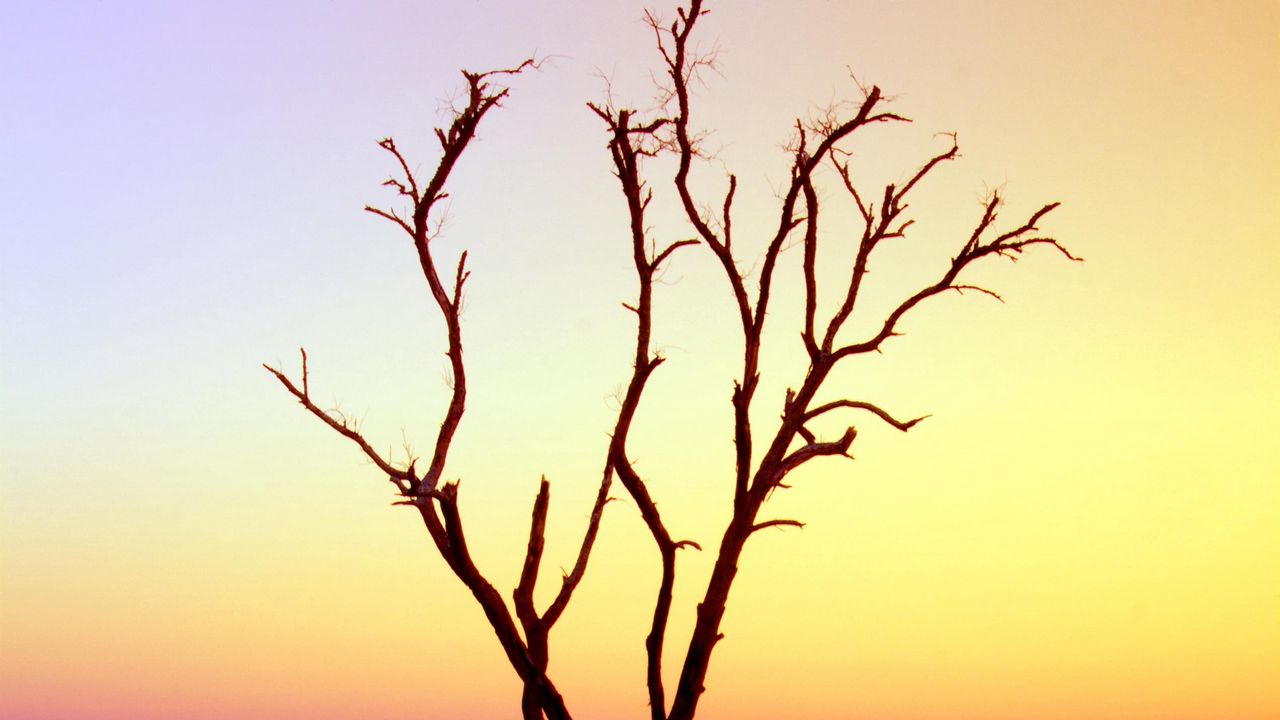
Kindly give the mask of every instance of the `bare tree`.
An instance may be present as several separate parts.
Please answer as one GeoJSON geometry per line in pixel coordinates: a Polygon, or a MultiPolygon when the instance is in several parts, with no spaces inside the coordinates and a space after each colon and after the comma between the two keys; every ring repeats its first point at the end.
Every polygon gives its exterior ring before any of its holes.
{"type": "Polygon", "coordinates": [[[796,519],[760,517],[766,501],[798,469],[817,457],[847,455],[857,433],[852,424],[836,438],[820,439],[809,426],[814,420],[846,410],[865,412],[899,430],[907,431],[924,418],[901,420],[872,402],[843,398],[814,405],[836,365],[851,357],[879,351],[906,315],[932,296],[969,290],[1000,298],[994,291],[960,280],[966,269],[985,258],[1014,258],[1032,246],[1047,246],[1076,261],[1064,246],[1036,226],[1058,203],[1046,204],[1010,230],[995,230],[1001,196],[991,193],[977,222],[939,277],[903,299],[875,323],[869,336],[848,342],[841,333],[855,313],[871,255],[886,240],[903,237],[913,221],[906,216],[908,195],[938,166],[959,156],[954,136],[949,148],[919,165],[906,182],[869,192],[857,188],[842,144],[868,125],[907,122],[905,117],[883,109],[886,101],[879,87],[862,88],[862,100],[843,116],[834,107],[817,118],[795,122],[790,172],[752,289],[740,269],[731,232],[737,177],[729,175],[715,213],[693,193],[688,178],[701,149],[691,126],[690,85],[716,58],[691,50],[690,37],[706,11],[701,0],[690,0],[669,23],[646,11],[663,66],[659,107],[646,113],[605,103],[588,105],[608,129],[608,147],[627,210],[639,298],[625,306],[637,317],[633,365],[605,454],[601,479],[577,555],[550,604],[539,610],[534,601],[551,488],[544,476],[537,491],[522,569],[509,604],[471,559],[458,504],[458,481],[442,482],[451,442],[464,414],[467,386],[459,313],[468,272],[463,251],[448,285],[432,252],[439,223],[434,214],[452,172],[486,114],[500,105],[510,90],[499,81],[538,66],[531,58],[510,69],[463,73],[466,84],[465,106],[455,110],[451,125],[436,130],[441,156],[430,178],[418,177],[390,137],[378,143],[398,163],[398,174],[385,182],[413,207],[411,216],[370,206],[364,209],[397,225],[413,242],[425,278],[445,326],[453,392],[426,469],[420,471],[414,458],[403,468],[378,453],[352,422],[312,401],[305,349],[297,383],[278,369],[264,365],[307,410],[358,447],[393,482],[402,504],[417,509],[439,554],[478,601],[523,686],[522,712],[525,719],[571,717],[564,700],[547,674],[550,634],[584,576],[615,476],[638,509],[660,557],[661,573],[645,647],[650,715],[653,720],[688,720],[695,715],[740,559],[749,538],[764,529],[804,525],[796,519]],[[628,457],[628,434],[650,377],[665,359],[651,348],[653,291],[657,274],[678,249],[703,244],[722,266],[743,335],[743,365],[732,391],[734,462],[731,517],[724,531],[670,702],[661,671],[679,549],[700,545],[671,535],[646,483],[628,457]],[[802,246],[804,308],[801,338],[809,366],[786,393],[778,426],[766,434],[750,427],[750,415],[759,385],[762,337],[780,254],[790,241],[802,246]],[[861,234],[839,307],[828,317],[819,317],[816,264],[821,204],[814,180],[821,170],[832,171],[861,217],[861,234]],[[645,159],[664,154],[675,158],[674,192],[696,237],[662,244],[651,241],[646,214],[654,195],[644,172],[645,159]]]}

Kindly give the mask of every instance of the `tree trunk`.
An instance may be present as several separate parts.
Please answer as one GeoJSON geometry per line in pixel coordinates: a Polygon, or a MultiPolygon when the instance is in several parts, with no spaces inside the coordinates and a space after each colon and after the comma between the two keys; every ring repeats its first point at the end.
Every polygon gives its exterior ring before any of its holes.
{"type": "Polygon", "coordinates": [[[697,607],[696,622],[668,720],[691,720],[694,716],[699,698],[705,689],[704,683],[713,649],[722,637],[719,630],[732,584],[738,570],[737,564],[747,539],[751,534],[757,507],[752,506],[739,517],[734,519],[726,530],[704,599],[697,607]]]}

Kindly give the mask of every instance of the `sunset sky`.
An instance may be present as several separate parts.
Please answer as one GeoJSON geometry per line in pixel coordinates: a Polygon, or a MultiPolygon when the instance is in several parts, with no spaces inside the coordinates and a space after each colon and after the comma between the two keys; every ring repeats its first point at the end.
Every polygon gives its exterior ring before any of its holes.
{"type": "MultiPolygon", "coordinates": [[[[591,99],[650,108],[658,59],[638,4],[619,2],[80,2],[0,5],[0,718],[16,720],[373,720],[518,718],[519,686],[478,606],[430,546],[421,524],[358,450],[305,413],[259,365],[297,371],[299,345],[308,349],[312,393],[355,418],[378,449],[427,455],[448,399],[444,333],[406,238],[360,208],[396,201],[382,183],[394,167],[374,141],[391,135],[422,172],[430,171],[459,70],[509,66],[536,52],[546,66],[516,81],[454,173],[441,254],[471,253],[464,330],[471,396],[446,476],[457,479],[475,560],[506,596],[516,584],[539,475],[551,479],[551,511],[540,599],[574,560],[631,360],[635,285],[624,208],[591,99]]],[[[912,231],[873,263],[868,313],[941,272],[999,187],[1008,229],[1046,202],[1063,202],[1041,225],[1087,261],[1075,264],[1050,251],[981,267],[972,277],[1005,298],[948,295],[918,308],[880,355],[850,362],[825,391],[928,419],[906,435],[857,414],[856,460],[815,460],[764,511],[808,525],[755,536],[746,550],[698,717],[911,720],[1258,720],[1280,717],[1280,145],[1280,2],[717,2],[698,29],[703,48],[721,45],[718,68],[695,90],[693,120],[717,155],[693,171],[707,205],[719,207],[728,170],[740,178],[734,236],[743,269],[753,268],[774,225],[794,119],[860,93],[852,78],[881,87],[912,125],[870,127],[853,140],[855,178],[869,190],[903,179],[958,132],[962,158],[939,169],[912,201],[912,231]]],[[[669,359],[652,380],[629,445],[673,533],[708,549],[682,552],[665,667],[673,684],[732,496],[730,388],[740,372],[741,338],[721,270],[705,247],[679,252],[657,288],[654,343],[669,359]]],[[[577,718],[647,718],[643,647],[660,562],[630,500],[609,505],[587,578],[552,636],[551,674],[577,718]]],[[[783,254],[754,426],[771,433],[786,386],[799,384],[800,252],[783,254]]],[[[839,277],[855,227],[845,192],[826,174],[823,276],[839,277]]],[[[684,238],[665,160],[651,163],[654,238],[684,238]]]]}

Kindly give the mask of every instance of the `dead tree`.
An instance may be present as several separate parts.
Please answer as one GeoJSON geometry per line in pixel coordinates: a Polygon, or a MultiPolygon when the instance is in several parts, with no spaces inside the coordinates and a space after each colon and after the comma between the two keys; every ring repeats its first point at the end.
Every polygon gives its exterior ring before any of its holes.
{"type": "Polygon", "coordinates": [[[688,720],[694,717],[736,573],[748,539],[765,529],[804,525],[796,519],[760,518],[764,504],[792,473],[817,457],[847,455],[857,433],[852,424],[838,437],[821,440],[809,426],[816,419],[846,410],[865,412],[899,430],[907,431],[924,418],[901,420],[872,402],[850,399],[813,404],[833,369],[847,358],[879,351],[906,315],[932,296],[969,290],[999,298],[994,291],[960,280],[967,267],[988,258],[1015,258],[1032,246],[1047,246],[1076,261],[1064,246],[1036,226],[1058,203],[1046,204],[1012,229],[995,230],[1001,196],[994,192],[940,277],[898,302],[869,336],[849,342],[840,333],[854,315],[871,255],[883,241],[904,237],[912,222],[906,215],[908,195],[938,166],[959,156],[957,143],[924,162],[900,185],[890,184],[872,194],[857,188],[842,144],[868,126],[909,121],[882,108],[887,103],[878,87],[865,88],[855,110],[842,117],[834,110],[816,120],[796,121],[789,176],[752,289],[735,253],[732,217],[737,178],[729,175],[715,214],[693,194],[688,177],[701,152],[691,122],[689,85],[715,56],[691,51],[690,36],[706,11],[701,0],[690,0],[670,23],[645,13],[663,63],[662,97],[658,109],[644,113],[606,103],[588,105],[607,127],[609,150],[628,214],[628,231],[639,296],[625,306],[637,318],[633,365],[604,457],[602,475],[576,559],[551,603],[540,612],[532,597],[539,573],[551,485],[543,477],[536,495],[523,565],[510,605],[472,562],[458,505],[459,481],[443,481],[450,445],[465,411],[467,380],[459,315],[467,272],[465,251],[448,278],[432,253],[434,215],[450,175],[486,115],[510,92],[499,80],[538,66],[532,58],[510,69],[465,73],[465,105],[456,111],[449,127],[435,130],[441,156],[430,178],[418,178],[390,137],[378,144],[396,160],[399,174],[384,182],[413,208],[409,216],[370,206],[364,209],[395,224],[412,240],[422,271],[445,326],[453,392],[425,471],[413,459],[403,468],[383,457],[343,415],[318,407],[310,392],[306,352],[297,382],[278,369],[264,365],[309,412],[356,445],[394,485],[402,504],[416,509],[441,557],[476,598],[523,686],[522,713],[527,720],[570,718],[566,703],[547,674],[549,634],[584,577],[615,476],[636,505],[657,549],[661,571],[646,646],[647,683],[651,720],[688,720]],[[731,390],[732,434],[735,450],[731,518],[725,528],[670,703],[663,679],[662,665],[679,549],[700,545],[672,535],[627,450],[628,434],[650,377],[665,359],[651,348],[654,277],[678,249],[703,244],[719,262],[735,304],[743,339],[742,369],[731,390]],[[778,426],[763,434],[749,425],[760,377],[761,343],[779,257],[789,241],[801,245],[804,305],[801,336],[809,367],[786,394],[778,426]],[[819,317],[816,264],[821,204],[814,182],[822,169],[833,173],[862,218],[861,235],[839,306],[830,317],[819,317]],[[645,159],[669,153],[677,160],[674,193],[696,237],[658,245],[650,238],[646,213],[655,195],[644,173],[645,159]]]}

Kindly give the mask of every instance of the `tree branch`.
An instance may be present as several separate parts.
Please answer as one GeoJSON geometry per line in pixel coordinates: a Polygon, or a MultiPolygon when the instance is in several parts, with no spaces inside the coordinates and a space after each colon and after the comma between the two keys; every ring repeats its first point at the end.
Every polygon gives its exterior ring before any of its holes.
{"type": "Polygon", "coordinates": [[[655,271],[666,258],[670,256],[675,251],[682,247],[690,246],[699,244],[699,240],[695,239],[688,239],[675,242],[656,255],[650,264],[655,271]]]}
{"type": "Polygon", "coordinates": [[[847,163],[843,165],[832,159],[846,188],[852,196],[864,218],[865,224],[844,300],[828,324],[822,343],[823,352],[830,353],[839,331],[852,314],[866,273],[870,256],[879,243],[888,238],[901,237],[913,221],[908,220],[894,229],[893,225],[907,206],[903,203],[909,191],[941,163],[958,157],[958,145],[953,133],[951,146],[947,151],[935,156],[921,166],[901,189],[897,189],[892,185],[886,186],[877,221],[874,206],[865,205],[851,181],[847,163]]]}
{"type": "Polygon", "coordinates": [[[385,183],[414,204],[411,222],[397,213],[368,206],[364,210],[396,223],[412,237],[426,281],[445,324],[448,337],[447,352],[452,373],[452,396],[437,437],[429,468],[420,480],[411,466],[406,470],[397,469],[379,455],[355,428],[315,406],[310,399],[304,353],[303,389],[299,390],[281,371],[265,366],[312,413],[342,435],[352,440],[397,486],[419,510],[431,536],[445,561],[476,597],[526,690],[526,707],[551,720],[568,720],[569,714],[560,695],[546,675],[546,651],[544,626],[532,611],[532,590],[540,557],[547,498],[545,483],[535,508],[535,516],[517,599],[519,613],[531,621],[528,646],[522,639],[501,596],[477,569],[469,554],[456,501],[457,483],[449,483],[438,489],[452,439],[465,409],[466,383],[459,317],[463,288],[469,274],[465,268],[467,253],[460,254],[451,291],[444,288],[430,246],[430,214],[436,202],[448,194],[443,191],[453,169],[473,138],[482,118],[508,95],[508,89],[491,84],[493,77],[515,75],[539,64],[531,57],[515,67],[481,73],[462,71],[467,84],[466,106],[456,110],[449,128],[435,130],[443,152],[425,188],[421,187],[391,137],[378,144],[394,156],[405,179],[392,178],[385,183]]]}
{"type": "Polygon", "coordinates": [[[458,482],[450,482],[443,485],[437,495],[453,561],[451,566],[481,606],[509,661],[530,694],[534,694],[549,720],[569,720],[570,716],[560,695],[545,673],[545,659],[541,664],[534,659],[523,641],[501,595],[483,576],[473,563],[468,548],[457,503],[458,482]]]}
{"type": "Polygon", "coordinates": [[[396,146],[393,138],[387,137],[378,142],[379,146],[393,155],[399,163],[409,186],[406,190],[405,185],[393,177],[383,184],[397,188],[401,195],[405,195],[411,198],[416,205],[421,199],[416,180],[405,159],[396,146]]]}
{"type": "Polygon", "coordinates": [[[814,333],[814,324],[817,300],[816,271],[816,260],[818,237],[818,221],[819,205],[817,195],[811,179],[807,176],[802,184],[806,203],[803,268],[805,292],[804,327],[802,333],[803,342],[811,361],[816,360],[820,352],[814,333]]]}
{"type": "Polygon", "coordinates": [[[402,228],[410,237],[414,237],[414,229],[394,211],[385,211],[375,207],[366,205],[364,209],[366,211],[392,221],[402,228]]]}
{"type": "Polygon", "coordinates": [[[548,629],[556,623],[568,605],[574,591],[584,576],[602,518],[604,508],[610,499],[608,495],[612,479],[612,466],[606,462],[606,466],[579,550],[575,563],[570,572],[563,577],[561,587],[553,601],[543,615],[543,620],[548,629]]]}
{"type": "Polygon", "coordinates": [[[916,292],[891,311],[876,334],[868,340],[843,347],[833,353],[833,358],[838,360],[848,356],[877,350],[886,339],[896,334],[896,326],[904,315],[925,299],[950,290],[959,291],[966,289],[978,290],[994,295],[991,291],[971,285],[957,285],[955,281],[968,265],[986,256],[1002,256],[1013,260],[1030,246],[1043,244],[1052,246],[1072,261],[1081,261],[1055,239],[1041,236],[1025,237],[1037,229],[1036,223],[1059,204],[1050,203],[1034,213],[1030,219],[1017,228],[1000,235],[990,242],[982,243],[982,237],[998,217],[997,208],[1001,200],[999,194],[994,194],[985,205],[983,216],[958,255],[953,258],[946,272],[937,282],[916,292]]]}
{"type": "Polygon", "coordinates": [[[661,576],[649,634],[646,638],[647,684],[652,720],[666,720],[665,696],[661,668],[664,642],[674,587],[676,550],[687,542],[677,543],[673,541],[647,488],[627,456],[626,445],[628,433],[649,376],[664,360],[651,354],[652,298],[654,273],[661,262],[677,249],[698,242],[694,240],[677,241],[656,255],[652,261],[648,259],[644,214],[650,197],[640,174],[640,158],[646,155],[637,145],[652,137],[662,123],[655,122],[637,126],[632,124],[633,111],[591,104],[591,109],[606,123],[611,135],[608,146],[627,206],[634,265],[639,283],[639,296],[636,304],[627,306],[637,317],[637,332],[632,376],[621,404],[609,448],[604,483],[609,481],[611,468],[635,502],[661,556],[661,576]]]}
{"type": "Polygon", "coordinates": [[[906,421],[900,421],[894,418],[887,412],[872,403],[848,400],[840,400],[824,404],[805,413],[803,417],[805,423],[823,414],[839,408],[847,408],[865,410],[873,413],[890,425],[901,431],[905,432],[929,416],[922,416],[906,421]]]}
{"type": "Polygon", "coordinates": [[[356,428],[346,421],[335,419],[331,413],[320,408],[310,399],[308,374],[306,366],[305,351],[303,351],[303,379],[304,389],[300,389],[281,371],[264,363],[263,367],[268,371],[312,414],[323,421],[328,426],[357,445],[366,456],[385,474],[395,483],[403,495],[413,494],[417,480],[409,470],[397,468],[381,456],[366,440],[356,428]]]}
{"type": "Polygon", "coordinates": [[[802,529],[805,527],[805,523],[790,519],[775,519],[754,524],[752,528],[752,533],[758,532],[765,529],[773,527],[794,527],[802,529]]]}
{"type": "Polygon", "coordinates": [[[524,627],[527,637],[540,621],[534,605],[533,595],[545,542],[545,527],[549,501],[549,483],[544,476],[541,480],[533,508],[529,538],[520,578],[513,597],[517,616],[524,627]]]}
{"type": "Polygon", "coordinates": [[[849,449],[857,434],[856,428],[849,426],[841,438],[835,441],[810,443],[788,455],[781,462],[771,481],[770,485],[775,486],[791,471],[805,463],[817,457],[836,455],[846,456],[849,449]]]}

